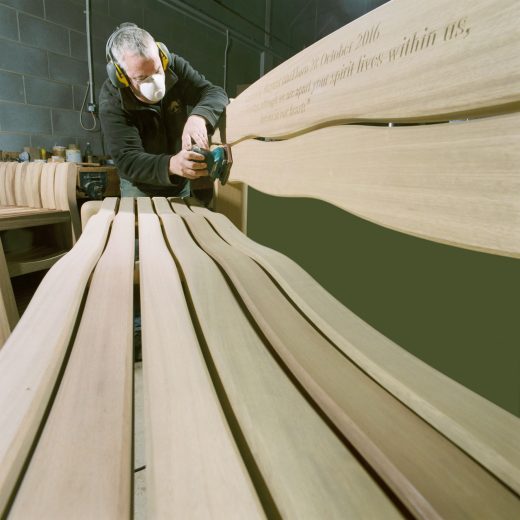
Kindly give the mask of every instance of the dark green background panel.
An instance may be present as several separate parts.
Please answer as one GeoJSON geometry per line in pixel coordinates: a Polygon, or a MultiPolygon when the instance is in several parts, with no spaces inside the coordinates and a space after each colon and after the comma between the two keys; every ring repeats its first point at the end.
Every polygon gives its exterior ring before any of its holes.
{"type": "Polygon", "coordinates": [[[272,197],[249,188],[248,235],[256,241],[285,253],[305,269],[332,294],[359,316],[404,348],[447,375],[507,410],[520,416],[520,326],[518,301],[520,292],[520,261],[456,248],[416,238],[375,225],[321,201],[310,199],[272,197]]]}

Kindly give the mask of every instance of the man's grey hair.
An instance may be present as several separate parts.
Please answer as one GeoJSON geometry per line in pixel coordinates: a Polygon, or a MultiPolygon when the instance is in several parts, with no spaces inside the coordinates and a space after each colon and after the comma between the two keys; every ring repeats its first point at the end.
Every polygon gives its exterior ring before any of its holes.
{"type": "Polygon", "coordinates": [[[145,58],[152,58],[156,56],[158,51],[154,39],[147,31],[136,26],[128,26],[120,29],[114,36],[111,46],[111,53],[115,60],[125,69],[124,58],[125,54],[141,56],[145,58]]]}

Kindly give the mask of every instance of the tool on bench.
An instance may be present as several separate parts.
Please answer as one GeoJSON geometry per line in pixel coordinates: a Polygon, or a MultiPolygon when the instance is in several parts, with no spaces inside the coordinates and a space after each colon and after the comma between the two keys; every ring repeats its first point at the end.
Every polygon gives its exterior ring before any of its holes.
{"type": "Polygon", "coordinates": [[[220,180],[221,185],[225,185],[229,177],[230,171],[233,162],[230,145],[222,145],[211,150],[203,149],[197,146],[192,146],[191,150],[204,156],[204,161],[207,165],[209,176],[212,181],[220,180]]]}

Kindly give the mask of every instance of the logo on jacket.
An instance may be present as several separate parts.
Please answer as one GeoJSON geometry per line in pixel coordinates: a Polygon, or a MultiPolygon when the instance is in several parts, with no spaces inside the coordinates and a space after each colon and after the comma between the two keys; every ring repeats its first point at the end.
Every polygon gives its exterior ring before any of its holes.
{"type": "Polygon", "coordinates": [[[181,109],[181,105],[179,101],[178,100],[175,100],[171,101],[168,108],[170,112],[176,113],[180,111],[181,109]]]}

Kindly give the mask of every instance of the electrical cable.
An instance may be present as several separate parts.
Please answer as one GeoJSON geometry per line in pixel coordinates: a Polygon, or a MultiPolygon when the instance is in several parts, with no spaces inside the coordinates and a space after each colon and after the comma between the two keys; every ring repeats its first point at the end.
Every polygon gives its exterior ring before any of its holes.
{"type": "Polygon", "coordinates": [[[97,130],[97,121],[95,113],[96,109],[93,86],[94,82],[93,75],[92,47],[91,42],[91,9],[90,0],[86,0],[85,5],[85,25],[87,40],[87,59],[89,79],[88,79],[86,91],[80,111],[79,118],[80,125],[83,130],[92,132],[97,130]],[[87,97],[90,91],[90,101],[88,107],[88,112],[92,113],[93,122],[93,126],[90,128],[85,127],[83,123],[83,114],[87,97]]]}
{"type": "Polygon", "coordinates": [[[91,128],[88,128],[83,125],[82,117],[84,110],[87,97],[90,89],[92,88],[90,82],[87,82],[87,86],[84,98],[81,106],[79,119],[81,128],[86,131],[90,131],[92,132],[97,130],[97,119],[95,113],[92,111],[90,112],[92,116],[94,124],[91,128]]]}

